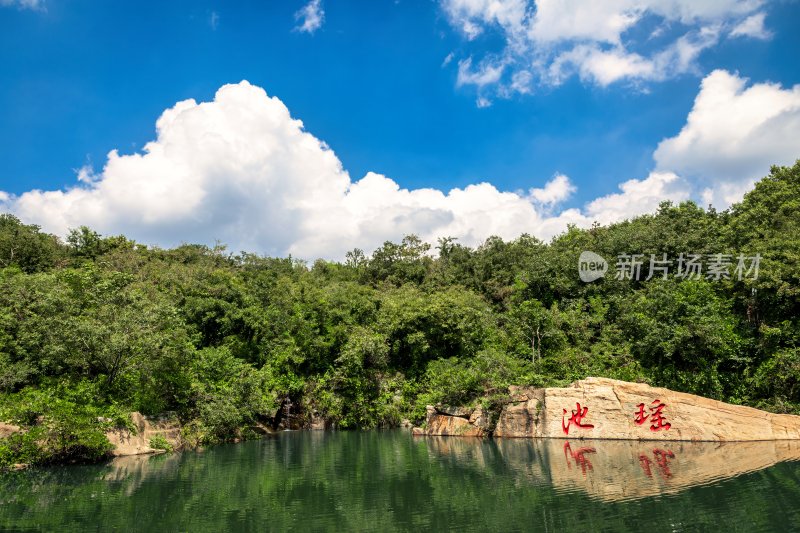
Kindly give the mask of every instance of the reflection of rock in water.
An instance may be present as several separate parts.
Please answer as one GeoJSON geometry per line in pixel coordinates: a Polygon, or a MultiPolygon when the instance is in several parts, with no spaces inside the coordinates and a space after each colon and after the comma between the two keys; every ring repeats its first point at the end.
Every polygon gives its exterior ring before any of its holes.
{"type": "Polygon", "coordinates": [[[107,468],[103,470],[102,479],[108,482],[125,483],[125,494],[129,496],[135,493],[142,483],[151,476],[164,474],[177,468],[180,461],[180,453],[161,455],[134,455],[117,457],[108,463],[107,468]]]}
{"type": "Polygon", "coordinates": [[[432,456],[447,458],[462,464],[473,464],[482,468],[486,467],[495,453],[491,441],[487,441],[475,438],[462,438],[456,439],[444,437],[438,437],[434,436],[426,439],[429,447],[429,451],[432,456]]]}
{"type": "Polygon", "coordinates": [[[521,482],[534,485],[552,485],[556,490],[569,491],[580,490],[596,498],[606,501],[626,500],[678,492],[687,488],[733,477],[766,468],[783,461],[800,460],[800,442],[794,441],[719,443],[542,439],[530,440],[502,439],[489,444],[475,439],[459,439],[430,437],[425,439],[432,454],[449,458],[463,464],[481,469],[487,464],[494,464],[498,458],[487,457],[487,453],[497,454],[504,465],[521,482]]]}

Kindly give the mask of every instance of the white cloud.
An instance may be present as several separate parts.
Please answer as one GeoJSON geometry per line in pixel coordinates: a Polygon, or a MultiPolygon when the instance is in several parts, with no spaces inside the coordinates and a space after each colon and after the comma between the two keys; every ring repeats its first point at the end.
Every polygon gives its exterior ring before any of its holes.
{"type": "Polygon", "coordinates": [[[455,56],[454,52],[449,52],[442,62],[441,66],[442,68],[446,66],[453,60],[455,56]]]}
{"type": "Polygon", "coordinates": [[[472,68],[472,59],[468,58],[458,62],[458,67],[457,86],[468,84],[474,85],[480,88],[486,85],[496,83],[502,75],[505,66],[502,62],[498,63],[490,61],[486,61],[475,69],[472,68]]]}
{"type": "Polygon", "coordinates": [[[532,74],[527,70],[518,70],[512,74],[510,87],[509,88],[512,93],[526,94],[531,92],[531,86],[533,78],[532,74]]]}
{"type": "Polygon", "coordinates": [[[587,204],[585,211],[584,222],[596,221],[602,224],[607,224],[638,215],[654,212],[661,202],[667,200],[676,203],[690,199],[692,191],[691,185],[674,173],[668,172],[653,172],[644,180],[630,179],[619,186],[621,192],[601,197],[587,204]]]}
{"type": "Polygon", "coordinates": [[[0,6],[6,7],[11,6],[16,7],[19,9],[28,9],[36,11],[45,11],[46,9],[44,0],[0,0],[0,6]]]}
{"type": "Polygon", "coordinates": [[[534,188],[529,191],[530,197],[536,202],[545,206],[554,206],[561,203],[570,197],[577,189],[571,182],[567,176],[563,174],[557,174],[555,177],[545,184],[544,188],[534,188]]]}
{"type": "Polygon", "coordinates": [[[767,40],[772,37],[772,33],[765,28],[764,24],[766,14],[763,12],[759,12],[747,18],[739,24],[730,32],[730,36],[735,37],[741,36],[744,37],[750,37],[758,39],[767,40]]]}
{"type": "Polygon", "coordinates": [[[575,40],[601,42],[617,45],[621,43],[620,35],[639,21],[646,7],[633,2],[607,1],[603,2],[591,1],[581,1],[537,0],[534,12],[529,23],[528,34],[533,40],[544,43],[575,40]]]}
{"type": "Polygon", "coordinates": [[[493,234],[510,240],[525,232],[547,239],[563,231],[569,222],[587,227],[595,220],[606,223],[650,211],[663,199],[687,199],[686,185],[670,173],[655,173],[643,180],[631,180],[621,185],[620,192],[592,201],[583,209],[569,209],[552,215],[555,206],[569,198],[576,189],[567,176],[557,175],[542,187],[531,189],[527,195],[501,191],[489,183],[480,183],[444,192],[436,189],[404,189],[388,177],[372,172],[353,182],[331,149],[307,131],[279,99],[246,82],[221,87],[212,102],[181,101],[165,111],[156,122],[156,139],[146,144],[142,152],[124,155],[112,150],[102,171],[97,173],[88,168],[79,169],[77,185],[66,190],[48,191],[32,190],[16,197],[0,191],[0,207],[63,237],[70,228],[87,225],[105,234],[123,233],[143,243],[173,246],[185,242],[214,243],[216,239],[229,244],[231,249],[312,258],[318,257],[341,258],[347,250],[357,247],[370,251],[386,240],[398,240],[403,234],[414,233],[431,242],[442,236],[456,236],[466,245],[477,245],[493,234]]]}
{"type": "Polygon", "coordinates": [[[576,40],[617,45],[623,44],[623,34],[638,24],[649,14],[660,18],[667,22],[677,22],[689,26],[699,26],[733,20],[738,20],[759,8],[764,2],[752,0],[609,0],[601,2],[593,0],[536,0],[534,14],[531,18],[528,33],[533,40],[542,43],[551,43],[576,40]]]}
{"type": "Polygon", "coordinates": [[[527,0],[442,0],[442,7],[453,23],[470,39],[476,38],[483,30],[485,25],[496,24],[510,32],[523,29],[524,22],[527,16],[527,0]]]}
{"type": "Polygon", "coordinates": [[[678,74],[687,72],[694,68],[695,60],[701,52],[717,43],[719,38],[719,28],[711,26],[702,28],[698,31],[685,34],[665,49],[649,58],[644,57],[636,53],[626,51],[624,47],[602,48],[599,44],[587,45],[578,45],[571,49],[558,55],[549,66],[548,79],[552,84],[559,84],[575,71],[583,81],[592,82],[604,87],[621,80],[644,81],[659,81],[678,74]]]}
{"type": "Polygon", "coordinates": [[[800,156],[800,85],[784,89],[779,84],[759,83],[747,87],[748,80],[723,70],[716,70],[704,79],[686,123],[677,135],[663,140],[654,153],[657,169],[675,172],[704,188],[703,200],[723,209],[734,201],[758,179],[766,174],[771,164],[790,165],[800,156]]]}
{"type": "Polygon", "coordinates": [[[33,190],[16,196],[0,191],[0,207],[63,237],[69,229],[85,224],[105,234],[123,233],[143,243],[172,246],[185,242],[214,243],[216,239],[229,244],[231,249],[310,258],[339,258],[354,246],[370,251],[384,242],[412,232],[430,242],[444,236],[456,236],[466,245],[476,245],[493,234],[510,240],[525,232],[547,239],[565,230],[568,223],[588,228],[595,221],[606,224],[654,211],[663,200],[679,202],[693,197],[722,208],[739,199],[755,180],[767,173],[770,164],[791,164],[800,154],[800,85],[789,89],[767,83],[747,85],[747,80],[725,71],[716,71],[705,78],[683,129],[675,136],[662,141],[655,152],[656,169],[643,179],[629,179],[619,185],[619,191],[590,201],[581,208],[559,208],[577,189],[567,176],[559,173],[541,187],[531,188],[527,194],[501,191],[487,181],[446,192],[430,188],[405,189],[389,177],[371,172],[354,182],[330,148],[303,128],[279,99],[246,82],[221,87],[212,102],[181,101],[165,111],[156,122],[156,137],[139,153],[124,155],[112,150],[101,172],[85,167],[77,171],[77,185],[66,190],[48,191],[33,190]]]}
{"type": "Polygon", "coordinates": [[[635,53],[628,53],[620,48],[608,50],[602,50],[596,45],[579,45],[569,51],[561,54],[552,62],[549,71],[549,79],[555,84],[559,84],[576,70],[583,81],[593,81],[602,86],[606,86],[623,78],[640,78],[651,79],[657,74],[654,63],[635,53]]]}
{"type": "Polygon", "coordinates": [[[583,81],[603,86],[619,82],[659,81],[695,70],[696,60],[702,51],[717,44],[722,33],[765,37],[763,0],[605,0],[601,2],[594,0],[440,0],[442,9],[450,23],[470,41],[489,31],[499,33],[506,41],[502,52],[489,54],[478,62],[483,65],[503,65],[491,78],[476,76],[472,78],[459,76],[459,86],[474,84],[482,94],[493,86],[501,96],[530,92],[534,83],[557,84],[576,73],[583,81]],[[654,50],[649,38],[636,40],[629,31],[654,17],[661,22],[655,33],[663,34],[666,26],[673,26],[675,35],[664,45],[654,50]],[[525,71],[528,77],[521,79],[516,75],[525,71]]]}
{"type": "Polygon", "coordinates": [[[322,26],[324,21],[324,9],[323,11],[321,0],[311,0],[311,1],[295,13],[295,19],[300,24],[294,28],[298,31],[304,32],[312,34],[322,26]]]}
{"type": "Polygon", "coordinates": [[[219,25],[219,17],[220,19],[218,12],[214,11],[212,11],[209,16],[209,26],[210,26],[212,30],[217,30],[219,25]]]}

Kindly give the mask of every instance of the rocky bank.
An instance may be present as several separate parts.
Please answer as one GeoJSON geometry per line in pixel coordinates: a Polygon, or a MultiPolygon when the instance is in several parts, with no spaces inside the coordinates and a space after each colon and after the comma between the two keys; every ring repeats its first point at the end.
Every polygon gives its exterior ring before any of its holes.
{"type": "Polygon", "coordinates": [[[181,449],[184,445],[181,433],[181,425],[176,416],[147,417],[137,412],[132,412],[131,418],[135,431],[124,428],[113,429],[105,434],[108,439],[114,447],[111,453],[115,456],[125,456],[145,454],[160,453],[165,450],[150,447],[151,440],[155,437],[162,437],[174,450],[181,449]]]}
{"type": "Polygon", "coordinates": [[[425,428],[413,428],[414,435],[493,436],[507,438],[527,438],[598,439],[718,442],[791,440],[800,439],[800,416],[774,414],[748,407],[733,405],[702,397],[647,385],[603,378],[588,377],[563,388],[532,388],[510,387],[507,400],[492,413],[480,406],[472,408],[441,406],[429,406],[425,428]]]}

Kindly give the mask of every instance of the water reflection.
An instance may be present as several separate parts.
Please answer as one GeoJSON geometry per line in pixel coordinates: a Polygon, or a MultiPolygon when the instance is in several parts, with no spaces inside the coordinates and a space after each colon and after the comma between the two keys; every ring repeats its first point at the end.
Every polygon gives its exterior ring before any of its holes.
{"type": "Polygon", "coordinates": [[[795,443],[716,444],[549,440],[444,438],[413,438],[403,431],[373,432],[287,432],[258,441],[210,448],[204,451],[149,457],[120,458],[103,465],[35,469],[0,476],[0,530],[81,531],[244,531],[248,530],[397,531],[419,530],[492,531],[644,531],[719,530],[722,524],[731,531],[800,531],[800,462],[800,450],[795,443]]]}
{"type": "Polygon", "coordinates": [[[488,464],[487,457],[496,453],[508,469],[517,479],[535,485],[548,484],[561,491],[580,490],[603,501],[619,501],[675,493],[689,487],[703,485],[764,469],[781,462],[800,460],[800,442],[792,441],[721,443],[539,439],[501,439],[486,442],[450,437],[426,437],[426,444],[433,455],[452,459],[477,468],[484,468],[488,464]]]}

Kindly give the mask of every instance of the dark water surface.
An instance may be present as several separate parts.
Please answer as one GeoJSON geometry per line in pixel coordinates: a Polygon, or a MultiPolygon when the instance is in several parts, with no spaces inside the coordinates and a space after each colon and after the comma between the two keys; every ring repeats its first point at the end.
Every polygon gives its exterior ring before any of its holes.
{"type": "Polygon", "coordinates": [[[0,530],[97,531],[411,531],[639,531],[800,531],[800,443],[711,444],[578,441],[483,440],[459,438],[419,438],[401,430],[381,432],[287,432],[258,441],[214,447],[203,451],[160,456],[125,458],[104,465],[49,468],[0,475],[0,530]]]}

